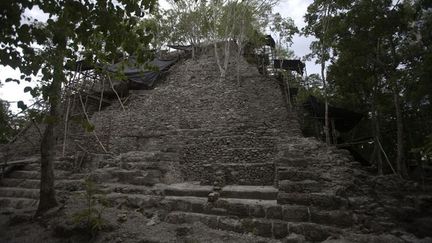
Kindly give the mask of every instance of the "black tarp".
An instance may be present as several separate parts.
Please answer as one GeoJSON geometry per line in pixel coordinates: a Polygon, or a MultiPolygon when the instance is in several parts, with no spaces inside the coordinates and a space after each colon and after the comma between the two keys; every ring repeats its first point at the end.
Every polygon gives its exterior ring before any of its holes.
{"type": "Polygon", "coordinates": [[[168,70],[178,60],[163,60],[156,58],[147,64],[145,65],[137,65],[135,59],[131,58],[129,60],[108,66],[107,70],[114,73],[119,73],[123,74],[129,83],[130,89],[142,89],[149,88],[153,86],[155,81],[160,77],[161,73],[168,70]]]}
{"type": "MultiPolygon", "coordinates": [[[[362,114],[345,109],[332,106],[328,105],[328,115],[329,119],[333,119],[334,121],[336,130],[343,132],[347,132],[353,129],[360,121],[363,117],[362,114]]],[[[318,118],[323,123],[325,119],[325,104],[321,102],[314,96],[309,96],[307,100],[303,105],[304,108],[311,113],[314,117],[318,118]]]]}
{"type": "MultiPolygon", "coordinates": [[[[156,58],[146,64],[138,65],[133,57],[125,61],[103,67],[100,65],[95,65],[110,72],[115,73],[123,74],[127,82],[130,89],[142,89],[149,88],[153,86],[155,81],[159,78],[161,74],[169,69],[173,64],[177,62],[177,59],[168,60],[164,60],[156,58]]],[[[95,66],[84,60],[71,64],[72,63],[67,64],[65,68],[72,71],[82,71],[91,70],[95,68],[95,66]]]]}
{"type": "Polygon", "coordinates": [[[192,51],[192,45],[166,45],[170,48],[172,48],[177,50],[188,51],[192,51]]]}
{"type": "Polygon", "coordinates": [[[281,68],[290,71],[295,71],[301,75],[303,75],[304,67],[305,69],[305,64],[299,60],[285,60],[275,59],[274,62],[274,67],[277,68],[281,68]]]}
{"type": "Polygon", "coordinates": [[[71,62],[70,61],[66,63],[65,68],[66,70],[78,72],[91,70],[94,69],[94,65],[90,62],[86,60],[79,60],[81,61],[71,62]]]}
{"type": "Polygon", "coordinates": [[[274,39],[273,39],[271,35],[267,35],[265,36],[266,44],[266,45],[271,47],[274,48],[275,48],[275,44],[276,44],[274,39]]]}

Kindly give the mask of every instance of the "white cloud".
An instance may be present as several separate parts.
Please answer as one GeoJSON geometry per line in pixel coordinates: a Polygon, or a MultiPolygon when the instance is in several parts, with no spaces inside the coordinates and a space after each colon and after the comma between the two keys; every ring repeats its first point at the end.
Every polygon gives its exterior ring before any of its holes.
{"type": "Polygon", "coordinates": [[[21,81],[20,84],[13,82],[5,82],[6,78],[20,79],[21,72],[18,70],[10,68],[11,67],[0,66],[1,74],[1,80],[2,86],[0,89],[0,99],[10,101],[8,102],[13,102],[11,105],[12,110],[15,112],[20,111],[15,103],[22,100],[25,104],[29,105],[33,103],[33,97],[28,93],[24,93],[23,89],[27,86],[35,87],[35,83],[30,83],[25,81],[21,81]]]}
{"type": "Polygon", "coordinates": [[[36,21],[45,23],[49,18],[49,15],[42,11],[38,6],[35,6],[31,9],[26,8],[22,16],[21,20],[24,23],[28,22],[28,19],[26,18],[30,18],[30,21],[36,21]]]}
{"type": "Polygon", "coordinates": [[[312,0],[282,0],[274,9],[275,12],[279,12],[283,17],[291,17],[294,21],[296,25],[300,28],[304,27],[305,25],[303,17],[307,11],[307,7],[314,1],[312,0]]]}

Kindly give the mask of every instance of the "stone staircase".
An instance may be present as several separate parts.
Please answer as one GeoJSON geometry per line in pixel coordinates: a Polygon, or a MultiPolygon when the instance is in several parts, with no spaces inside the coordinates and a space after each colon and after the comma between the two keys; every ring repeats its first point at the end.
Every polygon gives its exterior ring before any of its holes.
{"type": "Polygon", "coordinates": [[[315,241],[324,240],[333,233],[342,231],[337,227],[350,227],[353,221],[350,214],[344,211],[330,210],[323,210],[318,208],[292,204],[288,205],[282,205],[277,202],[278,189],[271,186],[226,186],[221,189],[219,199],[213,203],[209,201],[205,194],[211,191],[210,187],[194,185],[195,186],[184,186],[180,189],[179,187],[168,187],[165,191],[165,198],[160,202],[168,207],[170,212],[166,217],[166,221],[172,223],[192,223],[196,221],[201,221],[209,227],[222,230],[226,230],[241,233],[250,233],[265,237],[271,237],[279,239],[285,237],[291,233],[303,234],[307,240],[315,241]],[[312,228],[315,233],[310,235],[311,230],[304,231],[303,228],[312,228]]]}
{"type": "Polygon", "coordinates": [[[211,228],[242,233],[250,233],[261,236],[280,239],[294,233],[302,236],[309,241],[322,241],[333,235],[339,235],[354,224],[355,220],[353,213],[347,209],[347,201],[340,197],[325,193],[324,189],[323,178],[316,174],[308,171],[309,160],[283,158],[277,161],[278,183],[278,188],[271,185],[266,186],[246,185],[226,185],[217,190],[219,197],[216,201],[209,200],[209,194],[215,191],[215,187],[197,182],[166,183],[175,179],[175,175],[167,175],[176,163],[177,156],[175,152],[154,152],[132,151],[119,155],[116,160],[117,166],[97,170],[93,175],[101,181],[108,200],[114,205],[118,207],[150,209],[155,208],[164,209],[166,213],[163,220],[174,224],[201,222],[211,228]],[[111,178],[106,181],[102,178],[111,178]]]}
{"type": "MultiPolygon", "coordinates": [[[[39,199],[40,175],[40,165],[38,160],[36,163],[26,164],[18,166],[9,174],[0,180],[0,212],[13,211],[17,209],[27,210],[31,211],[37,207],[39,199]]],[[[84,183],[85,173],[74,173],[74,161],[69,158],[56,159],[54,163],[55,171],[55,187],[58,192],[57,194],[61,199],[63,192],[70,192],[82,190],[84,183]]]]}

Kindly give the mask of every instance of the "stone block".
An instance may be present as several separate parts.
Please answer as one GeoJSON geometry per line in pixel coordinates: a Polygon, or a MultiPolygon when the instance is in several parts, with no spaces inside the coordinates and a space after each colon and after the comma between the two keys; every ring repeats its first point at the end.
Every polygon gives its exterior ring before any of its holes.
{"type": "Polygon", "coordinates": [[[197,202],[192,202],[191,205],[191,211],[195,213],[203,213],[204,211],[204,209],[205,205],[201,203],[197,202]]]}
{"type": "Polygon", "coordinates": [[[266,215],[266,214],[265,210],[263,206],[258,204],[252,204],[250,205],[249,206],[249,216],[254,217],[260,218],[264,218],[266,215]]]}
{"type": "Polygon", "coordinates": [[[271,219],[282,219],[283,217],[283,211],[281,206],[279,205],[275,205],[277,206],[271,206],[267,208],[266,213],[266,218],[271,219]]]}
{"type": "Polygon", "coordinates": [[[279,186],[280,190],[287,192],[316,192],[320,191],[321,188],[321,184],[316,181],[309,180],[299,181],[283,180],[279,181],[279,186]]]}
{"type": "Polygon", "coordinates": [[[322,225],[311,223],[290,223],[289,222],[288,227],[290,233],[294,233],[304,235],[307,241],[320,242],[325,240],[330,236],[335,233],[341,233],[336,231],[334,228],[328,227],[322,225]]]}
{"type": "Polygon", "coordinates": [[[241,217],[245,217],[249,216],[249,214],[248,205],[237,203],[231,203],[233,204],[228,204],[228,213],[232,215],[235,215],[241,217]]]}
{"type": "Polygon", "coordinates": [[[292,233],[281,242],[286,243],[302,243],[306,242],[306,240],[304,236],[302,235],[297,234],[293,233],[292,233]]]}
{"type": "Polygon", "coordinates": [[[319,180],[319,175],[316,174],[316,173],[294,169],[287,169],[278,172],[278,178],[279,180],[283,180],[300,181],[309,179],[314,180],[319,180]]]}
{"type": "Polygon", "coordinates": [[[193,233],[193,230],[191,226],[183,226],[185,225],[177,227],[175,231],[176,231],[176,236],[181,237],[185,237],[183,236],[189,235],[193,233]]]}
{"type": "Polygon", "coordinates": [[[293,167],[301,167],[303,168],[308,166],[312,163],[311,162],[309,159],[305,158],[295,158],[283,157],[281,158],[280,158],[275,162],[279,165],[293,167]]]}
{"type": "Polygon", "coordinates": [[[191,209],[192,207],[190,202],[188,201],[179,200],[175,200],[174,202],[174,206],[175,210],[187,212],[191,211],[191,209]]]}
{"type": "Polygon", "coordinates": [[[267,220],[251,219],[246,219],[242,221],[243,228],[247,231],[256,235],[266,237],[271,237],[272,235],[272,225],[271,221],[267,220]]]}
{"type": "Polygon", "coordinates": [[[327,225],[334,225],[338,226],[347,227],[353,225],[354,220],[353,219],[353,215],[347,212],[336,210],[332,211],[328,211],[316,210],[316,209],[312,211],[311,216],[312,221],[316,223],[319,223],[327,225]]]}
{"type": "Polygon", "coordinates": [[[283,206],[283,210],[282,214],[283,216],[283,220],[291,222],[295,222],[308,221],[310,217],[307,208],[300,206],[283,206]]]}
{"type": "Polygon", "coordinates": [[[288,233],[287,224],[286,222],[275,222],[277,221],[273,222],[273,237],[277,239],[280,239],[286,237],[288,233]]]}
{"type": "Polygon", "coordinates": [[[171,213],[166,216],[164,221],[168,223],[177,224],[181,224],[186,223],[186,221],[183,213],[171,213]]]}
{"type": "Polygon", "coordinates": [[[244,231],[244,230],[241,223],[238,219],[225,217],[220,217],[218,223],[218,228],[222,230],[232,231],[234,232],[243,233],[244,231]]]}

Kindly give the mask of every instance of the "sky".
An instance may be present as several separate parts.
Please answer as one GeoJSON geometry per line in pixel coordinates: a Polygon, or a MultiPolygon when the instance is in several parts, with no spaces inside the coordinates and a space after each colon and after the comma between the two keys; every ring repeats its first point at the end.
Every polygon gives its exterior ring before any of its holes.
{"type": "MultiPolygon", "coordinates": [[[[6,78],[12,78],[19,79],[20,75],[19,70],[15,70],[9,67],[0,66],[0,80],[3,85],[0,89],[0,99],[12,102],[23,100],[28,105],[32,104],[32,96],[28,93],[24,93],[23,90],[26,86],[33,86],[35,85],[24,81],[19,84],[19,85],[13,82],[6,83],[4,82],[6,78]]],[[[279,4],[274,8],[274,12],[279,12],[284,17],[291,17],[299,29],[305,26],[303,17],[306,12],[308,5],[314,1],[312,0],[281,0],[279,4]]],[[[295,55],[301,58],[310,52],[309,46],[313,38],[309,37],[299,36],[298,34],[293,37],[293,44],[290,48],[295,51],[295,55]]],[[[31,11],[26,11],[25,15],[40,20],[38,21],[46,22],[47,17],[41,10],[33,8],[31,11]]],[[[314,61],[308,61],[306,64],[306,74],[319,73],[319,66],[314,63],[314,61]]],[[[15,103],[10,105],[14,112],[18,110],[15,103]]],[[[160,1],[162,6],[167,5],[165,0],[160,1]]]]}

